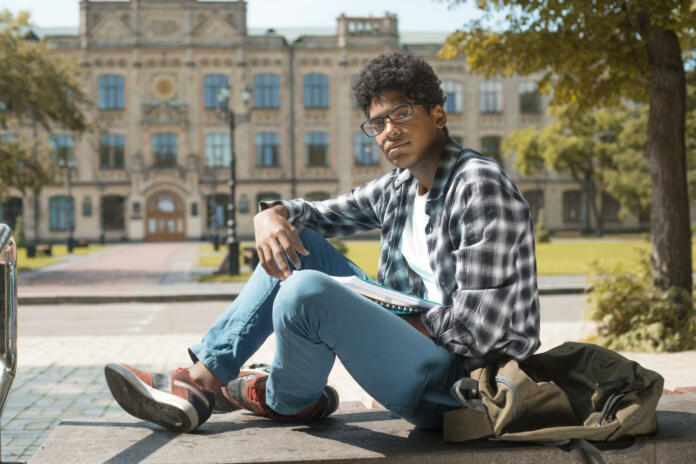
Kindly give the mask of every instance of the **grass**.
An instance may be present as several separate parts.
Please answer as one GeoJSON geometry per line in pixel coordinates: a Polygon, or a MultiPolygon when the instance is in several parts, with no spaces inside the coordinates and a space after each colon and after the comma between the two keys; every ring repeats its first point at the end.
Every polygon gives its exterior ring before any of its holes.
{"type": "MultiPolygon", "coordinates": [[[[642,245],[650,245],[645,234],[627,234],[620,236],[611,235],[604,238],[580,238],[557,240],[550,243],[536,243],[536,250],[538,275],[550,275],[587,274],[590,269],[590,264],[594,259],[608,265],[620,262],[635,261],[638,257],[638,247],[642,245]]],[[[364,270],[375,280],[377,276],[379,249],[379,241],[345,240],[348,251],[346,256],[364,270]]],[[[225,253],[221,251],[213,256],[201,256],[200,262],[213,263],[205,265],[218,266],[222,262],[225,253]]],[[[204,276],[206,281],[243,281],[242,275],[232,278],[228,276],[204,276]]],[[[696,265],[696,248],[692,248],[693,261],[696,265]]],[[[248,242],[245,246],[251,246],[252,242],[248,242]]],[[[204,245],[201,249],[208,246],[204,245]]]]}
{"type": "MultiPolygon", "coordinates": [[[[52,245],[52,256],[39,256],[32,258],[28,258],[26,248],[18,248],[17,252],[18,266],[18,270],[31,270],[36,269],[62,261],[64,256],[68,256],[67,245],[52,245]]],[[[72,253],[75,255],[86,255],[101,250],[106,246],[103,245],[89,245],[91,246],[74,248],[72,253]]]]}

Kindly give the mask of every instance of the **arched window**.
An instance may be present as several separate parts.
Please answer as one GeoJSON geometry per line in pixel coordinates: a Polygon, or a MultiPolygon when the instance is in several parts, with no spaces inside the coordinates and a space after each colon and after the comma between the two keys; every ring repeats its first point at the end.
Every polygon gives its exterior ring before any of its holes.
{"type": "Polygon", "coordinates": [[[255,141],[256,167],[276,167],[280,165],[280,155],[279,151],[280,143],[280,138],[279,134],[271,132],[264,132],[256,134],[255,141]]]}
{"type": "Polygon", "coordinates": [[[206,109],[216,109],[218,106],[218,94],[220,89],[229,87],[229,79],[227,75],[219,74],[209,74],[204,77],[204,104],[206,109]]]}
{"type": "Polygon", "coordinates": [[[64,196],[54,196],[49,199],[49,220],[50,230],[55,231],[62,231],[66,230],[70,227],[74,226],[74,200],[72,197],[64,196]]]}
{"type": "Polygon", "coordinates": [[[442,84],[442,89],[446,98],[444,108],[447,113],[462,113],[462,83],[458,81],[444,81],[442,84]]]}
{"type": "Polygon", "coordinates": [[[74,145],[73,137],[65,134],[56,134],[49,137],[49,144],[51,147],[51,160],[59,167],[63,168],[67,167],[71,169],[75,168],[74,145]]]}
{"type": "Polygon", "coordinates": [[[259,108],[279,108],[279,77],[274,74],[259,74],[254,77],[254,107],[259,108]]]}
{"type": "Polygon", "coordinates": [[[564,222],[583,222],[586,218],[586,204],[584,191],[579,190],[568,190],[563,192],[562,196],[563,210],[563,218],[564,222]]]}
{"type": "Polygon", "coordinates": [[[536,189],[534,190],[530,190],[523,192],[523,196],[528,203],[531,215],[534,222],[538,222],[539,214],[540,210],[544,208],[544,191],[540,189],[536,189]]]}
{"type": "Polygon", "coordinates": [[[484,81],[480,83],[480,113],[503,113],[503,87],[501,82],[495,81],[484,81]]]}
{"type": "Polygon", "coordinates": [[[124,107],[124,76],[109,74],[100,76],[98,80],[98,84],[99,88],[98,93],[98,105],[100,110],[123,109],[124,107]]]}
{"type": "Polygon", "coordinates": [[[99,150],[100,158],[100,169],[124,169],[124,152],[125,138],[123,135],[115,134],[104,134],[100,136],[99,150]]]}
{"type": "Polygon", "coordinates": [[[177,167],[177,156],[178,148],[177,135],[169,133],[159,133],[153,135],[152,141],[153,151],[153,163],[155,167],[166,168],[177,167]]]}
{"type": "Polygon", "coordinates": [[[531,81],[524,82],[519,85],[519,98],[520,112],[524,114],[538,114],[542,112],[541,103],[541,96],[538,89],[538,83],[531,81]]]}
{"type": "Polygon", "coordinates": [[[231,148],[230,145],[230,137],[229,133],[213,133],[205,135],[205,163],[206,167],[225,167],[230,165],[231,148]]]}
{"type": "Polygon", "coordinates": [[[359,166],[370,166],[379,165],[379,155],[380,151],[375,137],[369,137],[361,131],[354,134],[354,154],[355,164],[359,166]]]}
{"type": "Polygon", "coordinates": [[[304,103],[306,108],[328,108],[329,104],[329,91],[328,76],[323,74],[308,74],[304,76],[304,103]]]}
{"type": "Polygon", "coordinates": [[[485,136],[481,138],[481,153],[496,160],[499,164],[503,165],[503,160],[501,150],[501,145],[502,137],[495,135],[490,136],[485,136]]]}
{"type": "Polygon", "coordinates": [[[306,166],[329,166],[329,137],[328,133],[322,132],[308,132],[305,137],[306,151],[306,166]]]}

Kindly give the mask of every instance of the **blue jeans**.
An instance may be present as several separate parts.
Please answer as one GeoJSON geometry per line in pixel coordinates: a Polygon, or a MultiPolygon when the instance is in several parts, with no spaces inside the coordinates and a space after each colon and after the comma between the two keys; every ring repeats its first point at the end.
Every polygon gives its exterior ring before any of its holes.
{"type": "Polygon", "coordinates": [[[276,350],[267,385],[266,402],[273,410],[282,414],[293,414],[317,402],[337,356],[356,381],[376,400],[397,415],[420,427],[441,427],[443,412],[460,407],[448,392],[453,382],[468,374],[461,362],[451,353],[441,348],[401,318],[336,282],[327,275],[368,277],[365,273],[341,254],[315,231],[308,229],[301,234],[302,243],[311,252],[307,257],[300,255],[301,268],[279,285],[279,280],[268,275],[259,265],[241,293],[202,338],[202,342],[188,348],[193,361],[199,360],[224,384],[237,377],[240,368],[274,331],[276,338],[276,350]]]}

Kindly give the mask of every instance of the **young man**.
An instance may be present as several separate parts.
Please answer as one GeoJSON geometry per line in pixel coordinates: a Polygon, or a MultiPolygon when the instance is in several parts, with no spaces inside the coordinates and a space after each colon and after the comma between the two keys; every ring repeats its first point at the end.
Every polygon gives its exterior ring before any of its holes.
{"type": "Polygon", "coordinates": [[[441,83],[425,60],[409,55],[389,52],[370,60],[353,86],[358,105],[368,117],[360,128],[375,139],[395,170],[332,200],[313,202],[298,199],[260,204],[262,211],[254,217],[256,245],[261,262],[240,295],[197,344],[188,350],[195,365],[166,374],[154,374],[122,364],[108,364],[104,374],[114,397],[127,412],[175,431],[189,432],[203,423],[214,409],[225,411],[244,408],[276,420],[306,421],[325,417],[337,409],[339,395],[326,383],[336,355],[364,389],[389,410],[420,427],[441,427],[443,413],[459,406],[449,394],[450,385],[477,367],[506,358],[524,359],[538,349],[539,312],[533,232],[528,205],[503,169],[489,158],[455,144],[448,136],[441,83]],[[366,279],[367,275],[334,249],[323,237],[340,236],[380,227],[381,247],[378,276],[380,284],[442,303],[420,316],[404,318],[388,311],[331,279],[328,275],[357,275],[366,279]],[[269,375],[239,370],[272,332],[276,337],[276,351],[269,375]]]}

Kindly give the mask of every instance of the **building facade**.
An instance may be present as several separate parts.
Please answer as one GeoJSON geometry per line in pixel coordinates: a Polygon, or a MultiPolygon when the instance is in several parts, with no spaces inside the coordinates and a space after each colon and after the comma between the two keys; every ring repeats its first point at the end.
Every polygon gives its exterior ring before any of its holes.
{"type": "MultiPolygon", "coordinates": [[[[580,187],[562,172],[523,178],[514,170],[514,160],[501,155],[500,142],[514,128],[529,126],[543,127],[550,120],[545,111],[549,98],[538,93],[534,78],[518,77],[488,80],[467,71],[465,59],[441,60],[435,57],[446,35],[400,33],[396,15],[377,17],[338,17],[333,31],[248,31],[245,1],[212,2],[180,0],[81,1],[80,31],[44,31],[44,35],[54,52],[78,61],[86,91],[94,103],[89,116],[100,128],[78,136],[57,130],[42,135],[61,168],[60,183],[45,187],[38,198],[15,195],[2,207],[6,222],[22,213],[28,238],[61,242],[72,226],[74,238],[117,240],[172,240],[197,239],[225,231],[230,173],[230,127],[218,115],[219,89],[230,88],[229,105],[235,115],[236,199],[237,232],[240,237],[252,237],[252,218],[261,199],[300,197],[317,200],[337,195],[392,169],[373,141],[360,133],[359,124],[364,120],[351,95],[351,83],[366,62],[379,53],[399,50],[425,57],[443,82],[450,134],[459,142],[498,159],[507,169],[531,205],[534,216],[543,208],[546,225],[553,230],[578,231],[588,226],[586,202],[580,187]]],[[[645,225],[634,219],[620,221],[611,198],[605,198],[605,229],[636,229],[645,225]]],[[[23,128],[20,135],[36,135],[36,128],[23,128]]]]}

